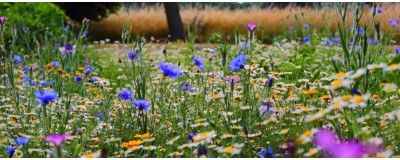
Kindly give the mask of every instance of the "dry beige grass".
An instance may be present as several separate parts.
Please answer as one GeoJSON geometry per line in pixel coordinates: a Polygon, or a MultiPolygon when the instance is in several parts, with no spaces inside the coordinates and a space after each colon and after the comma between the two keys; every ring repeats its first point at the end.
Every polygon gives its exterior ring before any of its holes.
{"type": "MultiPolygon", "coordinates": [[[[234,29],[238,28],[242,33],[246,33],[244,23],[254,23],[260,26],[264,31],[265,35],[272,36],[280,33],[291,25],[298,24],[308,23],[313,27],[320,28],[324,25],[328,26],[334,32],[336,28],[337,12],[333,6],[320,9],[289,7],[285,9],[271,8],[266,9],[254,8],[238,10],[219,9],[211,7],[206,7],[205,9],[189,8],[181,8],[181,15],[184,23],[191,23],[198,14],[202,28],[200,31],[201,38],[204,38],[215,32],[221,33],[225,35],[233,33],[234,29]],[[295,15],[298,17],[296,21],[295,15]]],[[[104,38],[120,39],[123,22],[132,27],[132,34],[142,33],[148,37],[152,36],[157,37],[167,37],[168,31],[164,7],[158,7],[146,7],[126,12],[121,10],[118,14],[111,15],[106,19],[101,22],[93,24],[91,29],[93,34],[97,37],[104,38]]],[[[381,22],[383,26],[381,28],[386,31],[393,30],[387,18],[398,19],[400,14],[399,8],[400,4],[386,3],[379,3],[384,12],[377,17],[381,22]]],[[[370,22],[372,13],[369,8],[366,8],[365,16],[362,22],[370,22]]],[[[350,26],[351,22],[346,25],[350,26]]]]}

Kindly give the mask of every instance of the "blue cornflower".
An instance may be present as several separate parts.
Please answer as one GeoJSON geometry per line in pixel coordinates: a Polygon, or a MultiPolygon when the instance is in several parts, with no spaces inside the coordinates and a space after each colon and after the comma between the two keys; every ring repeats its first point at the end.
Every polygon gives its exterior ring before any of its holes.
{"type": "Polygon", "coordinates": [[[162,62],[160,62],[159,65],[159,67],[162,72],[165,76],[168,76],[172,78],[176,78],[182,75],[182,72],[176,65],[174,66],[170,64],[162,62]]]}
{"type": "Polygon", "coordinates": [[[197,67],[201,70],[204,70],[203,61],[200,57],[195,56],[192,61],[196,66],[199,66],[197,67]]]}
{"type": "Polygon", "coordinates": [[[140,54],[135,52],[131,50],[127,52],[127,56],[129,60],[138,60],[140,58],[140,54]]]}
{"type": "Polygon", "coordinates": [[[29,69],[27,67],[23,67],[21,70],[22,73],[24,73],[29,69]]]}
{"type": "Polygon", "coordinates": [[[276,109],[272,106],[272,103],[268,102],[263,102],[262,106],[259,108],[259,110],[261,114],[261,115],[265,116],[263,115],[270,115],[274,114],[276,109]]]}
{"type": "Polygon", "coordinates": [[[331,47],[332,45],[331,41],[326,39],[324,42],[324,43],[326,46],[331,47]]]}
{"type": "Polygon", "coordinates": [[[99,81],[99,78],[95,77],[92,77],[90,81],[91,83],[95,83],[99,81]]]}
{"type": "Polygon", "coordinates": [[[14,55],[13,62],[17,64],[20,63],[22,63],[22,58],[20,56],[16,55],[14,55]]]}
{"type": "Polygon", "coordinates": [[[45,80],[41,80],[43,81],[40,81],[39,85],[40,83],[40,86],[46,86],[47,82],[45,80]]]}
{"type": "Polygon", "coordinates": [[[60,52],[65,56],[72,55],[70,54],[75,55],[76,51],[76,48],[71,44],[67,43],[66,45],[60,48],[59,49],[60,52]]]}
{"type": "Polygon", "coordinates": [[[400,53],[400,49],[399,48],[395,48],[394,52],[396,53],[394,54],[399,54],[400,53]]]}
{"type": "Polygon", "coordinates": [[[188,136],[186,137],[190,140],[188,141],[193,141],[194,136],[198,135],[195,133],[190,133],[186,135],[188,136]]]}
{"type": "Polygon", "coordinates": [[[15,153],[15,149],[10,146],[7,146],[7,154],[9,155],[13,155],[15,153]]]}
{"type": "Polygon", "coordinates": [[[76,76],[75,79],[75,81],[79,83],[80,82],[84,79],[83,78],[82,76],[76,76]]]}
{"type": "Polygon", "coordinates": [[[394,20],[390,18],[389,17],[388,22],[392,24],[390,25],[394,28],[397,27],[398,23],[399,25],[399,20],[394,20]]]}
{"type": "Polygon", "coordinates": [[[21,146],[26,145],[28,144],[30,139],[27,137],[20,137],[15,140],[16,141],[16,145],[20,146],[23,145],[21,146]]]}
{"type": "Polygon", "coordinates": [[[25,83],[29,84],[30,77],[29,76],[25,76],[22,80],[23,83],[25,83]]]}
{"type": "Polygon", "coordinates": [[[181,88],[183,90],[189,91],[190,92],[194,91],[194,88],[189,85],[188,83],[184,83],[181,88]]]}
{"type": "Polygon", "coordinates": [[[370,44],[373,45],[377,44],[377,40],[375,39],[370,39],[370,44]]]}
{"type": "Polygon", "coordinates": [[[207,157],[207,147],[205,146],[199,145],[197,149],[197,158],[199,158],[203,156],[207,157]]]}
{"type": "Polygon", "coordinates": [[[356,88],[352,88],[351,91],[353,94],[361,95],[361,94],[356,88]]]}
{"type": "Polygon", "coordinates": [[[376,12],[380,14],[384,13],[382,12],[384,11],[380,8],[376,8],[376,12]]]}
{"type": "Polygon", "coordinates": [[[22,33],[26,33],[26,31],[24,27],[22,26],[17,27],[19,28],[19,29],[22,33]]]}
{"type": "Polygon", "coordinates": [[[55,80],[51,80],[47,82],[48,87],[49,86],[53,86],[54,85],[56,81],[55,80]]]}
{"type": "Polygon", "coordinates": [[[310,28],[309,27],[309,24],[303,24],[303,28],[306,29],[310,28]]]}
{"type": "Polygon", "coordinates": [[[363,27],[359,27],[358,30],[358,34],[362,34],[364,31],[363,27]]]}
{"type": "Polygon", "coordinates": [[[34,93],[35,97],[39,100],[39,104],[42,105],[46,105],[51,102],[56,100],[58,97],[58,93],[56,91],[52,90],[46,90],[42,91],[37,91],[34,93]]]}
{"type": "Polygon", "coordinates": [[[242,44],[241,47],[243,49],[250,49],[250,45],[248,44],[242,44]]]}
{"type": "Polygon", "coordinates": [[[102,113],[97,113],[95,116],[98,118],[101,118],[105,115],[102,113]]]}
{"type": "Polygon", "coordinates": [[[134,106],[140,110],[148,110],[148,109],[150,106],[150,102],[146,100],[134,100],[133,103],[134,106]]]}
{"type": "Polygon", "coordinates": [[[336,43],[339,43],[340,42],[340,38],[339,37],[335,37],[331,39],[336,43]]]}
{"type": "Polygon", "coordinates": [[[62,28],[63,32],[67,32],[69,30],[70,26],[71,25],[67,25],[67,26],[62,28]]]}
{"type": "Polygon", "coordinates": [[[243,68],[244,68],[244,66],[246,63],[246,55],[242,54],[239,54],[236,58],[232,59],[232,60],[229,65],[230,67],[230,71],[237,71],[243,68]]]}
{"type": "Polygon", "coordinates": [[[90,65],[85,65],[85,69],[91,71],[95,70],[93,69],[95,68],[90,65]]]}
{"type": "Polygon", "coordinates": [[[83,31],[81,36],[86,37],[88,36],[89,32],[90,31],[86,30],[84,31],[83,31]]]}
{"type": "Polygon", "coordinates": [[[273,153],[273,149],[270,147],[266,149],[262,149],[259,153],[260,158],[276,158],[276,157],[273,153]]]}
{"type": "Polygon", "coordinates": [[[305,43],[307,43],[312,39],[308,36],[307,36],[303,37],[304,44],[305,43]]]}
{"type": "Polygon", "coordinates": [[[268,87],[272,87],[274,80],[272,77],[268,80],[267,85],[268,87]]]}
{"type": "Polygon", "coordinates": [[[50,62],[53,67],[57,67],[60,66],[60,63],[56,61],[51,61],[53,62],[50,62]]]}
{"type": "Polygon", "coordinates": [[[121,100],[131,100],[132,98],[132,92],[131,91],[127,89],[124,89],[119,92],[119,96],[121,100]]]}
{"type": "Polygon", "coordinates": [[[212,54],[214,54],[216,51],[216,49],[211,49],[208,51],[212,54]]]}

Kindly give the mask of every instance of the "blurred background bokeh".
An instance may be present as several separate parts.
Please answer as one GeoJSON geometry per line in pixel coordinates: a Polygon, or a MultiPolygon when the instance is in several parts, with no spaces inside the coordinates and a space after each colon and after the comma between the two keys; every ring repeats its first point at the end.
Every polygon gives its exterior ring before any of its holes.
{"type": "MultiPolygon", "coordinates": [[[[232,2],[214,3],[204,2],[192,3],[188,2],[174,3],[145,3],[138,2],[126,3],[65,3],[0,3],[0,8],[4,17],[5,15],[11,19],[17,21],[26,28],[42,28],[63,25],[68,28],[79,28],[80,22],[83,18],[88,18],[92,20],[89,32],[89,37],[94,41],[98,41],[108,39],[111,41],[120,41],[123,28],[130,30],[131,37],[140,34],[155,42],[164,42],[179,39],[187,39],[189,34],[196,36],[196,42],[203,43],[221,41],[233,41],[233,36],[235,29],[244,34],[246,28],[244,23],[253,23],[259,26],[257,37],[266,43],[270,43],[277,36],[284,36],[287,30],[302,30],[303,24],[309,24],[311,29],[319,30],[328,34],[334,35],[336,31],[337,21],[337,14],[333,3],[303,2],[292,3],[280,2],[250,2],[246,3],[232,2]],[[170,12],[170,19],[167,18],[170,12]]],[[[400,7],[397,3],[379,3],[379,7],[382,9],[383,13],[378,16],[384,30],[391,30],[397,32],[400,12],[397,8],[400,7]]],[[[372,15],[367,13],[363,21],[369,21],[372,15]]],[[[352,12],[347,14],[352,17],[352,12]]],[[[349,21],[348,26],[353,25],[349,21]]],[[[300,31],[298,37],[302,36],[300,31]]],[[[367,4],[365,7],[372,7],[367,4]]]]}

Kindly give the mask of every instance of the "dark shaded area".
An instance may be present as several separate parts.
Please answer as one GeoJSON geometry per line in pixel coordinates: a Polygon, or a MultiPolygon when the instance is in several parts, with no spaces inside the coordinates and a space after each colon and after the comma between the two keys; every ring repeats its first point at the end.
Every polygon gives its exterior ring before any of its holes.
{"type": "Polygon", "coordinates": [[[173,41],[179,39],[184,39],[185,37],[185,33],[182,22],[179,10],[179,7],[177,2],[164,2],[165,11],[167,19],[168,27],[172,42],[173,41]]]}
{"type": "Polygon", "coordinates": [[[80,21],[85,18],[87,18],[94,21],[99,21],[108,16],[109,14],[116,13],[120,8],[122,6],[121,3],[98,2],[56,2],[58,3],[53,3],[55,4],[65,11],[65,14],[73,20],[76,21],[80,21]]]}

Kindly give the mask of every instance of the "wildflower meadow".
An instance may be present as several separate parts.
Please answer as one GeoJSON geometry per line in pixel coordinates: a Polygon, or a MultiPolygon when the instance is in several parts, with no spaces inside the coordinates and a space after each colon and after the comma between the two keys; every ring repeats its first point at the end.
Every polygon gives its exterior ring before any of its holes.
{"type": "Polygon", "coordinates": [[[187,29],[188,36],[186,40],[157,43],[140,34],[131,37],[132,29],[125,25],[121,29],[120,38],[114,42],[108,40],[94,41],[89,38],[92,20],[85,18],[77,25],[58,23],[49,26],[35,27],[21,25],[21,21],[0,14],[0,157],[8,158],[167,158],[315,158],[400,157],[400,107],[400,48],[394,38],[400,33],[397,29],[399,17],[386,18],[384,9],[379,8],[379,3],[334,3],[331,9],[337,18],[332,22],[337,30],[333,32],[328,28],[318,30],[313,23],[293,24],[274,37],[271,44],[264,44],[259,28],[264,27],[256,23],[245,23],[230,31],[232,43],[222,40],[206,44],[196,43],[196,31],[187,29]],[[366,15],[371,18],[362,21],[366,15]]]}

